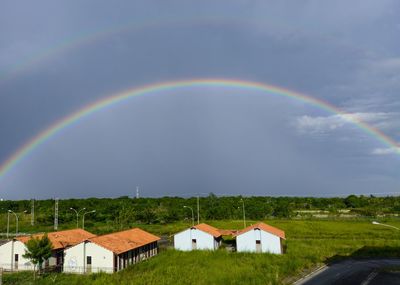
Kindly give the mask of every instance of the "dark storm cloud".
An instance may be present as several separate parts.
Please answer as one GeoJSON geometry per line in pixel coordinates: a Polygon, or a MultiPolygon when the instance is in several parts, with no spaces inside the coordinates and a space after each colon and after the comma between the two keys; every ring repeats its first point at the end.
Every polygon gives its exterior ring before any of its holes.
{"type": "MultiPolygon", "coordinates": [[[[89,103],[125,89],[154,82],[201,77],[237,78],[275,84],[299,91],[327,101],[355,114],[381,114],[379,122],[370,122],[400,142],[398,123],[399,61],[399,41],[400,23],[397,19],[398,3],[394,1],[339,1],[323,4],[318,1],[236,1],[205,1],[195,4],[184,1],[123,1],[112,5],[107,1],[71,1],[60,3],[43,1],[21,4],[11,1],[3,4],[7,9],[0,10],[0,74],[4,80],[0,80],[0,161],[4,160],[24,142],[60,118],[89,103]],[[79,43],[77,39],[100,32],[104,34],[93,40],[79,43]],[[61,43],[72,43],[69,48],[60,48],[61,43]],[[44,54],[43,60],[33,60],[44,54]]],[[[11,198],[87,195],[102,196],[127,194],[137,183],[148,189],[148,195],[154,196],[172,193],[214,192],[219,193],[300,194],[370,192],[378,185],[388,192],[398,189],[399,182],[391,169],[398,167],[399,159],[394,155],[373,155],[379,152],[390,152],[382,144],[358,130],[344,125],[335,117],[314,107],[273,98],[260,100],[254,93],[242,101],[233,98],[234,90],[187,90],[187,97],[156,96],[157,100],[141,99],[93,116],[86,122],[72,127],[41,147],[0,181],[0,187],[11,198]],[[308,118],[308,126],[298,133],[301,118],[308,118]],[[332,131],[332,122],[341,128],[332,131]]]]}

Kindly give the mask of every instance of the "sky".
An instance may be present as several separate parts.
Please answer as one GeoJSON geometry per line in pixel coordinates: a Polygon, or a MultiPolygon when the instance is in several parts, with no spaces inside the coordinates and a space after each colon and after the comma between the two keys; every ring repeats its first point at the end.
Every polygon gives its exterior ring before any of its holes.
{"type": "MultiPolygon", "coordinates": [[[[306,0],[292,1],[160,1],[31,1],[25,2],[4,0],[0,11],[0,166],[34,137],[58,121],[87,105],[129,89],[162,82],[203,78],[251,81],[286,88],[326,102],[379,130],[396,142],[400,142],[400,2],[385,0],[334,1],[326,2],[306,0]]],[[[400,148],[390,147],[339,115],[301,101],[264,92],[232,87],[199,86],[157,92],[137,97],[95,112],[61,130],[28,153],[0,178],[0,199],[105,197],[134,196],[137,186],[144,197],[175,196],[188,197],[212,192],[218,195],[327,196],[346,196],[351,194],[398,195],[400,191],[400,148]]]]}

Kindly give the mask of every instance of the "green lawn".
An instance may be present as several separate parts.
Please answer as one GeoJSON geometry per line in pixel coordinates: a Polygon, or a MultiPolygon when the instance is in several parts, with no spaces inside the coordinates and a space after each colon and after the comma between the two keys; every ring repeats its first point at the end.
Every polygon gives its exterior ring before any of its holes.
{"type": "MultiPolygon", "coordinates": [[[[328,261],[349,257],[366,257],[370,256],[395,257],[400,257],[400,231],[371,224],[369,220],[348,221],[298,220],[273,220],[266,222],[282,229],[286,232],[287,239],[286,243],[287,251],[285,255],[229,253],[222,249],[214,252],[178,252],[171,249],[162,251],[158,256],[113,275],[99,274],[84,276],[61,274],[52,274],[41,277],[34,283],[31,272],[4,275],[4,284],[63,284],[67,285],[80,284],[221,284],[283,284],[292,282],[307,271],[328,261]]],[[[178,223],[163,226],[159,225],[148,225],[141,227],[158,235],[169,235],[186,227],[185,223],[178,223]]],[[[242,221],[211,221],[207,223],[220,228],[235,229],[242,227],[242,221]]],[[[400,228],[400,222],[392,220],[387,222],[400,228]]]]}

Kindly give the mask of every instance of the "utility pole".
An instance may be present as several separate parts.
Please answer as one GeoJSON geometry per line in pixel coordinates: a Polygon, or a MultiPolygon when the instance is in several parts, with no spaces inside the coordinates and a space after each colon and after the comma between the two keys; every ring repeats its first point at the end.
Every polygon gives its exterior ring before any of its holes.
{"type": "Polygon", "coordinates": [[[55,200],[55,209],[54,224],[54,230],[56,230],[57,232],[58,228],[58,216],[59,208],[58,206],[59,200],[57,197],[55,200]]]}
{"type": "Polygon", "coordinates": [[[197,224],[199,224],[199,194],[197,197],[197,224]]]}
{"type": "Polygon", "coordinates": [[[139,199],[139,186],[137,186],[136,189],[136,199],[139,199]]]}
{"type": "Polygon", "coordinates": [[[31,226],[34,226],[35,210],[35,203],[34,205],[35,200],[33,198],[31,201],[31,226]]]}
{"type": "Polygon", "coordinates": [[[243,218],[244,228],[246,228],[246,223],[245,212],[245,208],[244,201],[242,198],[241,201],[243,204],[243,218]]]}

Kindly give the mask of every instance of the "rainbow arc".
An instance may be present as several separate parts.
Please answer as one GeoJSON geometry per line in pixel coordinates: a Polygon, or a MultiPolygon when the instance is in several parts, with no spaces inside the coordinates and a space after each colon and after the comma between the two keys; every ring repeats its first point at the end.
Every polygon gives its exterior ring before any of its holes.
{"type": "Polygon", "coordinates": [[[135,87],[119,93],[113,94],[107,97],[94,102],[57,121],[44,130],[40,132],[14,152],[9,158],[0,165],[0,179],[37,148],[50,139],[56,134],[72,124],[77,123],[84,118],[102,110],[126,101],[134,97],[147,95],[166,91],[177,90],[185,88],[214,87],[223,87],[236,88],[246,90],[262,91],[266,94],[281,96],[304,102],[325,110],[330,113],[342,115],[343,119],[347,120],[355,125],[360,129],[389,147],[394,149],[400,155],[400,145],[391,138],[378,129],[362,121],[354,116],[350,116],[333,105],[325,101],[293,91],[284,88],[256,82],[228,79],[191,79],[193,80],[172,81],[153,84],[140,87],[135,87]]]}

